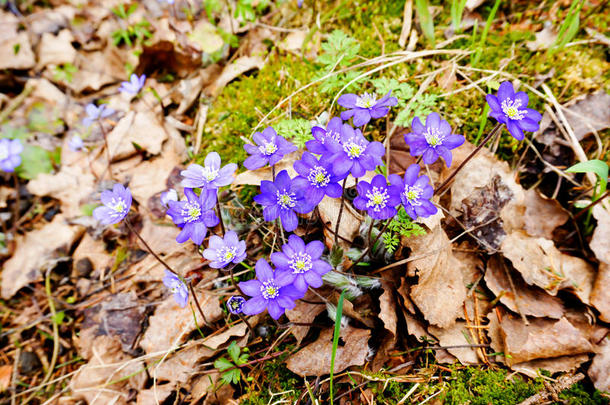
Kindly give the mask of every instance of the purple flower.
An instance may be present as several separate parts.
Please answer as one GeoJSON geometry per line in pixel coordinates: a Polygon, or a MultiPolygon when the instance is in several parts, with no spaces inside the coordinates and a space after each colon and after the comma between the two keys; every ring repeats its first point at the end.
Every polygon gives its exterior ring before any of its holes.
{"type": "Polygon", "coordinates": [[[201,245],[209,227],[216,226],[220,221],[212,209],[216,203],[216,194],[215,190],[202,190],[200,196],[197,196],[193,190],[185,187],[184,192],[187,201],[168,201],[169,208],[167,213],[176,225],[183,229],[176,238],[176,242],[183,243],[190,239],[198,245],[201,245]]]}
{"type": "Polygon", "coordinates": [[[242,296],[233,296],[228,299],[226,304],[229,311],[231,313],[235,315],[242,313],[243,307],[246,301],[242,296]]]}
{"type": "Polygon", "coordinates": [[[109,108],[104,104],[102,104],[98,107],[91,103],[85,107],[85,111],[87,115],[83,120],[82,123],[86,128],[90,127],[92,124],[115,113],[113,109],[109,108]]]}
{"type": "Polygon", "coordinates": [[[276,177],[275,182],[265,180],[261,181],[261,193],[254,197],[254,201],[264,206],[263,213],[265,221],[274,221],[279,215],[282,225],[286,231],[290,232],[297,228],[298,223],[298,219],[295,212],[302,213],[310,212],[313,208],[304,198],[305,189],[300,188],[291,180],[286,170],[282,170],[276,177]]]}
{"type": "Polygon", "coordinates": [[[304,196],[306,200],[310,205],[315,206],[327,195],[333,198],[339,198],[342,194],[342,187],[338,184],[339,176],[332,174],[329,166],[322,163],[310,153],[306,151],[303,153],[302,158],[294,163],[294,168],[300,176],[293,178],[293,183],[297,189],[304,189],[304,196]]]}
{"type": "Polygon", "coordinates": [[[214,189],[231,184],[234,179],[234,173],[237,169],[237,165],[233,163],[228,164],[221,168],[221,160],[219,154],[215,152],[210,152],[205,159],[205,168],[198,164],[190,164],[187,169],[180,172],[184,179],[181,183],[183,187],[194,188],[205,188],[214,189]]]}
{"type": "Polygon", "coordinates": [[[283,245],[282,252],[273,252],[270,257],[277,269],[276,273],[282,280],[285,278],[290,279],[293,286],[304,294],[308,286],[316,288],[321,287],[323,283],[321,276],[329,272],[332,268],[330,264],[320,258],[324,250],[324,244],[320,241],[313,241],[305,245],[304,241],[296,235],[291,234],[287,244],[283,245]]]}
{"type": "Polygon", "coordinates": [[[94,218],[104,225],[115,224],[124,219],[128,213],[132,202],[132,196],[129,188],[125,188],[122,184],[117,183],[113,187],[113,191],[106,190],[101,193],[101,201],[103,205],[94,209],[93,214],[94,218]]]}
{"type": "Polygon", "coordinates": [[[292,309],[295,305],[294,301],[303,297],[303,293],[297,290],[291,283],[288,272],[279,273],[274,271],[264,259],[259,259],[256,264],[255,268],[257,279],[238,283],[239,287],[243,293],[251,297],[243,306],[243,313],[247,315],[255,315],[260,313],[267,309],[273,319],[277,319],[284,313],[286,309],[292,309]]]}
{"type": "Polygon", "coordinates": [[[396,97],[391,97],[391,90],[386,95],[379,100],[376,100],[374,94],[365,93],[361,96],[354,94],[346,94],[339,97],[338,104],[349,110],[341,112],[341,118],[346,121],[353,116],[353,125],[359,127],[366,124],[373,118],[377,119],[386,115],[389,111],[389,107],[397,105],[398,101],[396,97]]]}
{"type": "Polygon", "coordinates": [[[303,4],[304,0],[298,0],[297,3],[298,7],[301,8],[303,4]]]}
{"type": "Polygon", "coordinates": [[[543,116],[540,113],[527,107],[529,101],[528,96],[525,92],[515,92],[513,86],[509,81],[501,83],[496,96],[491,94],[486,95],[487,102],[491,110],[489,115],[494,118],[500,123],[506,124],[509,133],[517,140],[523,140],[524,136],[523,131],[536,132],[539,128],[539,122],[543,116]]]}
{"type": "Polygon", "coordinates": [[[122,82],[120,88],[119,86],[119,91],[133,95],[138,94],[144,85],[146,79],[146,75],[139,76],[134,73],[130,77],[130,81],[126,81],[122,82]]]}
{"type": "Polygon", "coordinates": [[[8,139],[4,138],[0,140],[0,169],[6,172],[13,172],[21,163],[21,157],[20,155],[23,151],[24,147],[19,139],[8,139]]]}
{"type": "Polygon", "coordinates": [[[188,288],[184,281],[174,274],[166,269],[165,274],[163,281],[164,285],[169,289],[174,296],[176,302],[182,309],[186,306],[188,302],[189,293],[188,288]]]}
{"type": "Polygon", "coordinates": [[[400,197],[403,206],[407,214],[415,221],[419,217],[425,218],[434,215],[437,211],[437,207],[429,201],[433,194],[433,189],[429,182],[428,176],[424,175],[418,177],[420,166],[417,164],[412,164],[407,169],[403,180],[399,176],[394,174],[390,175],[390,183],[400,188],[400,197]]]}
{"type": "Polygon", "coordinates": [[[364,181],[359,182],[357,186],[358,195],[353,201],[354,206],[358,209],[367,211],[368,215],[374,219],[381,220],[391,218],[397,214],[396,206],[400,203],[400,188],[395,185],[388,185],[385,176],[378,174],[372,179],[371,183],[364,181]]]}
{"type": "Polygon", "coordinates": [[[175,189],[171,189],[162,193],[160,197],[160,200],[163,206],[168,207],[169,202],[172,201],[178,201],[178,197],[177,192],[175,189]]]}
{"type": "Polygon", "coordinates": [[[83,141],[81,137],[77,135],[73,135],[68,141],[68,146],[71,151],[76,152],[80,151],[84,146],[83,141]]]}
{"type": "Polygon", "coordinates": [[[250,170],[256,170],[268,164],[272,166],[281,160],[284,156],[297,150],[297,147],[276,133],[272,127],[266,127],[262,133],[257,132],[253,135],[253,139],[256,145],[248,144],[243,145],[246,152],[251,155],[244,162],[244,166],[250,170]]]}
{"type": "Polygon", "coordinates": [[[451,167],[452,157],[450,150],[462,145],[465,141],[464,136],[451,133],[451,128],[447,121],[441,119],[438,113],[434,112],[428,115],[425,122],[425,127],[421,122],[419,117],[415,117],[412,122],[412,128],[413,132],[405,135],[405,142],[409,145],[411,154],[415,156],[423,155],[423,162],[426,164],[432,164],[441,156],[445,161],[447,167],[451,167]]]}
{"type": "Polygon", "coordinates": [[[209,247],[203,251],[203,257],[211,261],[210,267],[215,268],[222,268],[231,263],[238,264],[246,258],[246,245],[245,241],[239,241],[237,233],[233,231],[227,231],[224,236],[224,238],[214,235],[211,236],[209,242],[209,247]]]}
{"type": "Polygon", "coordinates": [[[306,142],[307,149],[312,153],[321,155],[327,153],[327,149],[325,145],[326,139],[329,138],[336,140],[334,141],[340,142],[340,134],[343,122],[339,117],[333,117],[328,123],[326,129],[318,126],[314,126],[311,131],[314,139],[306,142]]]}
{"type": "Polygon", "coordinates": [[[385,153],[385,148],[381,143],[376,141],[370,142],[366,140],[359,129],[354,130],[349,124],[343,124],[340,133],[340,141],[338,142],[330,138],[326,138],[326,144],[327,152],[322,158],[332,169],[333,173],[343,179],[349,174],[356,178],[361,177],[365,174],[367,170],[374,170],[376,166],[383,164],[382,157],[385,153]]]}

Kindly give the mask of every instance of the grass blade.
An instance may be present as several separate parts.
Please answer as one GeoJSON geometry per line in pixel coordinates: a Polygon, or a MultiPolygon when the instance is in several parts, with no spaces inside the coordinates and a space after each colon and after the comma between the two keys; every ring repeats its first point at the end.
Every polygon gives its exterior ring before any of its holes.
{"type": "Polygon", "coordinates": [[[502,0],[496,0],[494,5],[487,19],[486,24],[482,33],[478,48],[474,58],[473,65],[477,64],[479,60],[484,47],[485,46],[486,38],[492,22],[494,19],[497,11],[502,0]]]}
{"type": "Polygon", "coordinates": [[[417,13],[419,17],[421,27],[424,34],[428,41],[435,47],[434,25],[433,20],[429,12],[429,5],[428,0],[415,0],[417,13]]]}
{"type": "Polygon", "coordinates": [[[460,31],[460,26],[466,2],[466,0],[452,0],[451,11],[452,24],[453,28],[456,33],[460,31]]]}
{"type": "Polygon", "coordinates": [[[343,290],[340,296],[337,304],[335,320],[335,324],[333,340],[331,357],[330,376],[330,402],[332,405],[334,398],[333,378],[334,376],[334,366],[337,348],[340,334],[340,330],[342,315],[342,310],[343,302],[345,294],[345,290],[343,290]]]}

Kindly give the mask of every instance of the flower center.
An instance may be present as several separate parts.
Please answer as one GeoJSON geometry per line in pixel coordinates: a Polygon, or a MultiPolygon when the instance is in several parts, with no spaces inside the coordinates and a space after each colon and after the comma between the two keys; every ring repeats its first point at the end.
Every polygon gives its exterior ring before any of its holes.
{"type": "Polygon", "coordinates": [[[327,172],[323,167],[319,166],[315,166],[315,167],[311,169],[309,174],[308,179],[312,185],[314,185],[319,188],[319,187],[323,187],[327,186],[330,180],[330,177],[327,172]]]}
{"type": "Polygon", "coordinates": [[[300,274],[304,273],[308,271],[312,268],[312,262],[311,257],[309,254],[302,252],[298,252],[292,256],[289,266],[294,274],[300,274]]]}
{"type": "Polygon", "coordinates": [[[241,312],[242,307],[244,302],[242,298],[241,300],[237,298],[235,299],[230,299],[228,303],[231,308],[234,312],[241,312]]]}
{"type": "Polygon", "coordinates": [[[276,194],[277,198],[277,202],[281,207],[282,208],[286,209],[293,208],[296,204],[295,193],[289,193],[285,191],[281,192],[279,191],[278,190],[276,194]]]}
{"type": "Polygon", "coordinates": [[[375,212],[378,212],[385,207],[389,198],[387,191],[387,189],[374,187],[366,193],[366,196],[369,200],[366,205],[368,209],[372,207],[375,212]]]}
{"type": "Polygon", "coordinates": [[[419,200],[423,191],[420,187],[414,186],[405,185],[404,191],[403,194],[408,202],[412,205],[414,206],[418,206],[422,204],[419,200]]]}
{"type": "Polygon", "coordinates": [[[117,214],[121,214],[125,211],[126,207],[126,205],[124,201],[120,198],[113,198],[110,204],[109,203],[109,208],[113,209],[117,214]]]}
{"type": "Polygon", "coordinates": [[[259,150],[263,155],[267,156],[271,155],[276,152],[278,148],[276,144],[272,142],[267,142],[263,141],[263,145],[259,146],[259,150]]]}
{"type": "Polygon", "coordinates": [[[279,288],[275,285],[274,281],[269,281],[262,283],[261,290],[262,296],[267,300],[276,298],[279,294],[279,288]]]}
{"type": "Polygon", "coordinates": [[[525,110],[518,110],[521,105],[521,100],[518,99],[514,100],[509,99],[505,99],[501,104],[502,111],[511,119],[515,120],[519,120],[523,119],[525,114],[525,110]]]}
{"type": "Polygon", "coordinates": [[[443,141],[444,141],[444,137],[440,132],[438,129],[428,128],[425,134],[424,135],[426,140],[429,145],[429,146],[434,147],[442,145],[443,141]]]}
{"type": "Polygon", "coordinates": [[[375,97],[371,94],[367,93],[365,93],[361,96],[357,97],[356,103],[355,103],[357,107],[366,108],[371,108],[375,105],[376,101],[375,97]]]}
{"type": "Polygon", "coordinates": [[[224,247],[220,249],[219,249],[217,253],[217,257],[219,261],[224,262],[230,262],[235,257],[236,253],[236,247],[224,247]]]}
{"type": "Polygon", "coordinates": [[[359,158],[362,154],[364,151],[365,147],[362,145],[355,142],[351,139],[350,140],[345,143],[344,142],[343,148],[344,150],[347,154],[350,159],[359,158]]]}
{"type": "Polygon", "coordinates": [[[184,209],[182,210],[182,214],[186,221],[190,223],[196,221],[200,218],[201,214],[201,207],[196,203],[187,202],[184,209]]]}
{"type": "Polygon", "coordinates": [[[340,142],[340,134],[332,130],[327,130],[324,137],[322,137],[321,142],[323,144],[324,144],[326,139],[329,138],[335,140],[336,142],[340,142]]]}
{"type": "Polygon", "coordinates": [[[202,171],[202,174],[205,179],[209,182],[215,180],[218,175],[219,170],[208,167],[204,167],[202,171]]]}

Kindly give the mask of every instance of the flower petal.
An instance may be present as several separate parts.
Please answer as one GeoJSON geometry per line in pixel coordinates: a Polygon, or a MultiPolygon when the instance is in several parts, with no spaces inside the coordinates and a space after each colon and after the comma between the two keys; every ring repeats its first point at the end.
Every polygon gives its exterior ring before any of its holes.
{"type": "Polygon", "coordinates": [[[261,258],[256,262],[255,269],[256,275],[258,280],[263,283],[268,281],[273,280],[274,276],[273,270],[266,260],[261,258]]]}

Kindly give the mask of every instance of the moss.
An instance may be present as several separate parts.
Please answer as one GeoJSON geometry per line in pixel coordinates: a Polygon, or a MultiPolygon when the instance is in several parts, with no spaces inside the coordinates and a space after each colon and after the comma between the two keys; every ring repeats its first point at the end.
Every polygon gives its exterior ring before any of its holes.
{"type": "Polygon", "coordinates": [[[287,369],[285,362],[288,355],[286,354],[265,362],[260,373],[259,382],[262,389],[260,390],[251,385],[248,390],[247,394],[240,399],[240,404],[247,405],[255,405],[272,403],[279,403],[283,400],[289,403],[294,403],[302,392],[303,386],[302,379],[287,369]]]}

